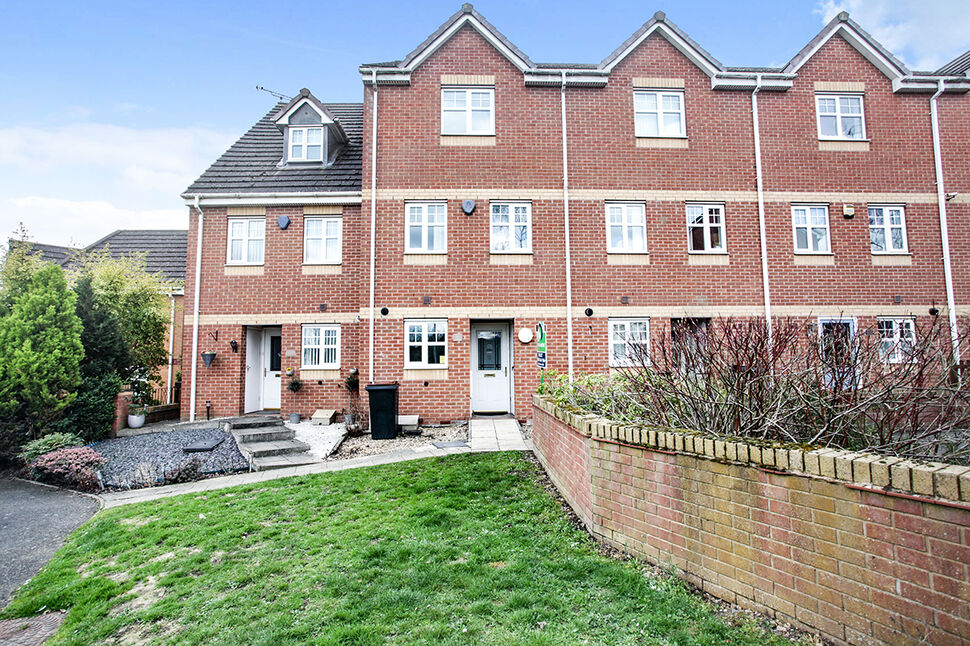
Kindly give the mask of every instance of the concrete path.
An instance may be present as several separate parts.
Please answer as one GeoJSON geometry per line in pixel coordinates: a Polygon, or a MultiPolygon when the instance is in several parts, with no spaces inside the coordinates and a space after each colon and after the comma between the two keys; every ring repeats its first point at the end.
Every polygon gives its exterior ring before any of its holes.
{"type": "Polygon", "coordinates": [[[12,478],[0,478],[0,606],[5,606],[14,591],[39,571],[62,545],[67,535],[91,517],[98,509],[98,502],[92,497],[56,488],[12,478]]]}
{"type": "Polygon", "coordinates": [[[185,494],[205,492],[235,486],[269,481],[281,478],[344,470],[461,453],[524,450],[530,449],[524,440],[517,421],[513,419],[473,419],[469,426],[469,447],[454,447],[440,448],[430,445],[378,455],[310,464],[296,467],[231,475],[189,483],[109,493],[101,495],[104,507],[108,508],[185,494]]]}

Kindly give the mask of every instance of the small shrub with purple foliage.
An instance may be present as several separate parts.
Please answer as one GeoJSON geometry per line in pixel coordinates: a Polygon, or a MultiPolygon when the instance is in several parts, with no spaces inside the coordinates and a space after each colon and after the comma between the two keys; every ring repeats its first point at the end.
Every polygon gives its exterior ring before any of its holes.
{"type": "Polygon", "coordinates": [[[31,462],[28,467],[28,471],[31,477],[39,481],[61,486],[65,486],[81,490],[100,490],[100,482],[96,471],[106,463],[105,458],[99,453],[88,447],[75,447],[58,449],[42,455],[31,462]]]}

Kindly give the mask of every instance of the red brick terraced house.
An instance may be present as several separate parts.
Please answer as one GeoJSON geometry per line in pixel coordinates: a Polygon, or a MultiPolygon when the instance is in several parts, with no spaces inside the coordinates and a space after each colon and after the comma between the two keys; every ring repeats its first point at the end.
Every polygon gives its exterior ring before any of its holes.
{"type": "Polygon", "coordinates": [[[363,104],[325,104],[308,91],[275,106],[182,195],[190,209],[186,286],[183,417],[232,415],[269,409],[308,414],[318,408],[346,409],[343,379],[356,368],[362,384],[399,382],[400,412],[432,421],[462,419],[475,412],[508,412],[527,419],[539,377],[534,329],[546,324],[548,367],[572,374],[604,372],[623,364],[631,343],[645,343],[663,327],[701,326],[712,317],[813,317],[826,332],[876,324],[890,337],[911,334],[913,320],[936,313],[953,321],[970,309],[970,55],[933,72],[913,72],[842,13],[781,68],[727,68],[659,12],[599,64],[535,64],[470,6],[466,5],[401,61],[362,65],[363,104]],[[289,371],[307,386],[295,396],[286,390],[289,371]],[[208,368],[199,357],[203,352],[216,354],[208,368]]]}

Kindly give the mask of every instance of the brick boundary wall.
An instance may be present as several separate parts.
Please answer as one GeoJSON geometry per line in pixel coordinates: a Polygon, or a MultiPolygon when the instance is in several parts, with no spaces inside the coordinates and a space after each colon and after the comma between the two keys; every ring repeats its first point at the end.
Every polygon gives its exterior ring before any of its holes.
{"type": "Polygon", "coordinates": [[[534,399],[533,439],[537,455],[555,484],[596,538],[652,563],[671,566],[690,583],[722,599],[786,620],[841,644],[970,644],[970,467],[914,464],[894,458],[832,450],[792,450],[710,438],[695,434],[626,426],[579,411],[566,410],[538,395],[534,399]]]}

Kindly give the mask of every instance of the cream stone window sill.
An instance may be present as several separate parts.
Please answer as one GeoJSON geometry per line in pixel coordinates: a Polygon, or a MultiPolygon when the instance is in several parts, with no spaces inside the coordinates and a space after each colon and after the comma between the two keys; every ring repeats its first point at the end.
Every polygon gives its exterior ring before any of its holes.
{"type": "Polygon", "coordinates": [[[794,257],[794,264],[797,266],[835,266],[835,258],[833,254],[796,254],[794,257]]]}
{"type": "Polygon", "coordinates": [[[489,262],[492,265],[533,265],[533,253],[494,253],[490,253],[489,262]]]}
{"type": "Polygon", "coordinates": [[[442,134],[439,141],[441,146],[470,147],[491,147],[496,146],[496,135],[446,135],[442,134]]]}
{"type": "Polygon", "coordinates": [[[826,151],[861,152],[867,152],[870,148],[870,140],[819,140],[819,151],[826,151]]]}
{"type": "Polygon", "coordinates": [[[689,148],[689,140],[685,137],[636,137],[636,147],[641,148],[662,148],[685,149],[689,148]]]}
{"type": "Polygon", "coordinates": [[[445,380],[449,378],[447,368],[424,368],[420,369],[405,369],[403,377],[404,381],[422,381],[445,380]]]}
{"type": "Polygon", "coordinates": [[[873,254],[871,257],[873,266],[912,266],[912,255],[907,253],[908,254],[873,254]]]}
{"type": "Polygon", "coordinates": [[[447,265],[448,261],[448,253],[431,254],[413,253],[404,254],[403,264],[408,265],[418,265],[422,266],[437,265],[447,265]]]}
{"type": "Polygon", "coordinates": [[[342,264],[304,264],[302,267],[302,273],[305,275],[337,275],[342,274],[342,264]]]}
{"type": "Polygon", "coordinates": [[[714,253],[710,254],[694,253],[688,254],[688,266],[724,266],[730,264],[730,258],[728,254],[724,253],[714,253]]]}
{"type": "Polygon", "coordinates": [[[341,378],[340,369],[300,369],[300,378],[307,380],[316,380],[320,381],[325,380],[336,380],[341,378]]]}
{"type": "Polygon", "coordinates": [[[264,265],[224,265],[224,275],[229,276],[260,276],[264,275],[264,265]]]}
{"type": "Polygon", "coordinates": [[[607,253],[607,265],[650,265],[650,257],[649,253],[607,253]]]}

